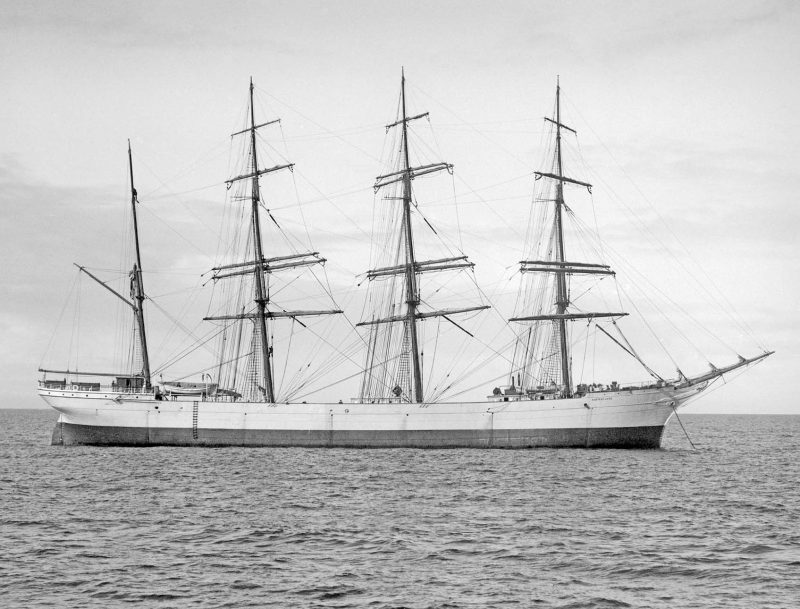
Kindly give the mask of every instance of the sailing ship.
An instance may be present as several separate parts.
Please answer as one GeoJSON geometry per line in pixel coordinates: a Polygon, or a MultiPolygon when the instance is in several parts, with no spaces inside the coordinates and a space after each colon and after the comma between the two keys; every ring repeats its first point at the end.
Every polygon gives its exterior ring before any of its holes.
{"type": "Polygon", "coordinates": [[[130,143],[128,150],[136,261],[130,273],[131,299],[115,291],[83,267],[78,267],[132,309],[141,369],[134,374],[104,374],[40,369],[39,395],[60,414],[51,437],[54,445],[288,446],[335,447],[504,448],[561,447],[659,448],[666,423],[690,400],[727,373],[765,359],[771,350],[698,375],[664,379],[645,365],[626,338],[617,339],[601,328],[623,351],[639,360],[654,379],[640,385],[587,386],[573,381],[569,325],[576,320],[619,320],[626,312],[576,310],[569,295],[572,276],[613,276],[610,264],[568,259],[563,227],[566,185],[592,189],[590,184],[564,174],[561,135],[575,131],[561,121],[561,85],[557,86],[554,116],[547,118],[555,137],[551,167],[535,174],[536,180],[549,185],[549,195],[540,199],[550,209],[540,238],[520,266],[523,281],[516,314],[508,320],[517,327],[507,385],[494,388],[485,399],[474,401],[440,401],[425,388],[420,327],[427,319],[443,319],[471,336],[456,316],[463,314],[478,315],[490,305],[483,303],[451,308],[433,308],[421,296],[420,275],[471,271],[473,264],[464,253],[422,260],[418,252],[412,217],[417,209],[413,188],[416,178],[453,169],[446,162],[411,164],[409,124],[429,114],[408,115],[406,107],[406,80],[402,74],[398,119],[386,127],[399,135],[397,167],[375,179],[375,191],[391,191],[382,199],[393,236],[384,242],[382,264],[366,273],[374,293],[372,313],[357,325],[365,330],[366,357],[359,396],[344,403],[288,403],[276,396],[270,323],[340,313],[341,309],[284,310],[270,298],[269,277],[279,270],[325,264],[318,251],[266,256],[262,239],[261,178],[270,173],[293,169],[290,162],[266,168],[259,165],[255,132],[275,122],[256,123],[251,79],[249,95],[249,127],[233,135],[249,137],[249,168],[227,184],[249,184],[249,222],[246,259],[215,266],[213,280],[247,279],[249,288],[236,290],[228,312],[205,318],[237,333],[237,340],[224,340],[220,358],[235,362],[232,373],[207,382],[152,382],[144,312],[145,301],[130,143]],[[251,333],[245,374],[238,376],[242,328],[251,333]],[[82,379],[113,377],[111,385],[82,379]]]}

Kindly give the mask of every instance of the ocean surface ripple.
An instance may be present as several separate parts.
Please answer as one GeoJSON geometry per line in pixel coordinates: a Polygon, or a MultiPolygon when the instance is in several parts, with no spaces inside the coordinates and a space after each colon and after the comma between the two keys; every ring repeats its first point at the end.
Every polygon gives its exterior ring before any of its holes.
{"type": "Polygon", "coordinates": [[[675,422],[667,429],[662,451],[577,450],[419,450],[127,448],[51,447],[48,440],[56,415],[45,410],[0,410],[0,607],[105,607],[109,606],[395,608],[543,607],[572,608],[663,607],[675,608],[797,607],[800,600],[800,416],[682,415],[697,450],[693,451],[675,422]]]}

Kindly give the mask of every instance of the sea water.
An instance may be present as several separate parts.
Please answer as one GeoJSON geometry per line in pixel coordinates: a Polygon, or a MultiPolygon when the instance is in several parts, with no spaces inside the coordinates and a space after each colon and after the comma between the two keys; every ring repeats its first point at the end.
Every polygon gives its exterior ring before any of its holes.
{"type": "Polygon", "coordinates": [[[155,448],[50,447],[54,413],[42,410],[0,410],[0,607],[98,607],[135,605],[165,607],[318,607],[328,608],[595,607],[800,607],[800,416],[682,415],[693,449],[674,420],[667,428],[662,450],[499,450],[155,448]]]}

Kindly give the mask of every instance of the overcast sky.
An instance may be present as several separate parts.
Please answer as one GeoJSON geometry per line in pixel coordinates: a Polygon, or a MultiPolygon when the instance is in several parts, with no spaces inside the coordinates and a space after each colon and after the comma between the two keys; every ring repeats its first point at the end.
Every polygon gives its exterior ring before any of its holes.
{"type": "MultiPolygon", "coordinates": [[[[230,169],[230,133],[242,126],[249,77],[255,80],[264,120],[280,115],[287,156],[297,164],[297,192],[312,242],[330,260],[329,271],[346,307],[361,312],[350,273],[364,272],[362,237],[370,230],[373,179],[382,169],[383,126],[395,118],[401,65],[408,75],[410,111],[430,111],[437,153],[455,165],[459,218],[467,252],[485,273],[486,291],[498,290],[498,278],[519,260],[534,170],[541,158],[542,116],[551,112],[557,74],[564,90],[564,120],[579,130],[583,178],[596,184],[592,208],[583,209],[591,225],[596,214],[604,240],[630,272],[648,275],[734,350],[700,347],[719,367],[768,347],[778,354],[691,407],[693,411],[798,412],[791,400],[800,351],[800,266],[798,193],[800,189],[800,84],[800,5],[794,2],[516,2],[112,2],[4,2],[0,23],[0,214],[2,365],[7,390],[0,407],[39,407],[35,381],[74,276],[73,260],[93,267],[115,266],[128,202],[126,140],[132,139],[142,209],[144,267],[153,271],[153,290],[168,293],[164,277],[197,283],[195,269],[211,264],[217,247],[217,219],[230,169]]],[[[704,373],[707,363],[695,352],[678,361],[686,373],[704,373]]],[[[182,304],[167,299],[164,304],[180,314],[182,304]]]]}

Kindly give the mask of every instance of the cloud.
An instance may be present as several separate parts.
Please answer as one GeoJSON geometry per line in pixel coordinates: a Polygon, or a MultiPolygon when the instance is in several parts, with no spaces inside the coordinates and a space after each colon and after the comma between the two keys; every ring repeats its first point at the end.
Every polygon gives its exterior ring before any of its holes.
{"type": "MultiPolygon", "coordinates": [[[[717,2],[716,9],[708,3],[674,3],[659,5],[650,3],[626,4],[625,18],[620,22],[624,24],[616,36],[608,36],[599,45],[601,61],[615,61],[620,58],[635,56],[639,59],[659,54],[665,50],[674,49],[682,51],[699,46],[717,45],[727,40],[739,39],[744,31],[756,29],[761,26],[779,24],[789,18],[798,15],[798,8],[794,3],[778,1],[760,3],[736,2],[717,2]]],[[[606,12],[610,8],[604,4],[600,10],[606,12]]]]}
{"type": "Polygon", "coordinates": [[[229,45],[233,43],[246,44],[247,31],[237,27],[236,35],[220,36],[219,19],[222,8],[194,3],[154,3],[143,5],[111,1],[82,2],[77,4],[54,1],[32,4],[14,3],[6,7],[2,29],[22,37],[45,35],[55,38],[76,40],[91,46],[123,48],[187,48],[220,44],[229,45]]]}

